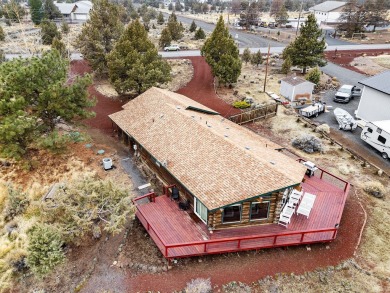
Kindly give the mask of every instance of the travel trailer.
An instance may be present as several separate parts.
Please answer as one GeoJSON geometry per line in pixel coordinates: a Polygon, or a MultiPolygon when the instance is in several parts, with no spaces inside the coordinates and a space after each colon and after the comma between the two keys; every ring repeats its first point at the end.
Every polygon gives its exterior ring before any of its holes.
{"type": "Polygon", "coordinates": [[[365,141],[379,151],[384,159],[388,159],[390,155],[390,120],[385,120],[383,121],[367,122],[362,131],[361,135],[361,139],[365,141]]]}

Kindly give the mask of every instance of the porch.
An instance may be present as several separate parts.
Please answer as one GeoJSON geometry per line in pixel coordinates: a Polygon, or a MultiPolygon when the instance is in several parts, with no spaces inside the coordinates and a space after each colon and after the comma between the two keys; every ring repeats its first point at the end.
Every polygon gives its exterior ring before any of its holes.
{"type": "Polygon", "coordinates": [[[177,204],[166,195],[150,198],[151,202],[141,204],[142,197],[135,199],[137,210],[136,215],[150,235],[164,256],[169,259],[174,258],[248,250],[323,242],[328,242],[335,239],[349,189],[349,183],[319,168],[312,177],[305,176],[302,186],[304,192],[312,193],[317,195],[315,203],[309,217],[294,214],[287,228],[277,224],[270,224],[235,228],[223,229],[210,232],[207,227],[194,213],[180,210],[177,204]]]}

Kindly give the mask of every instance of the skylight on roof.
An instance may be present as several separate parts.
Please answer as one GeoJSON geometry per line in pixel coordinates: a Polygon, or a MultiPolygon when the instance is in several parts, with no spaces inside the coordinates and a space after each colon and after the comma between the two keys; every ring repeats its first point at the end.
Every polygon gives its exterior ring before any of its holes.
{"type": "Polygon", "coordinates": [[[188,110],[190,110],[206,114],[215,115],[221,115],[217,112],[211,111],[204,109],[198,108],[193,106],[189,106],[185,109],[188,110]]]}

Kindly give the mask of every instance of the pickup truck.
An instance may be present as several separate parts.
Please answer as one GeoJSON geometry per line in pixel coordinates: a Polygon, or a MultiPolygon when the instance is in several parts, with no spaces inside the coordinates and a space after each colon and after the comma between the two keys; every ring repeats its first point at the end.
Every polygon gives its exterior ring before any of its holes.
{"type": "Polygon", "coordinates": [[[356,87],[357,86],[349,85],[343,85],[338,89],[333,100],[336,102],[342,102],[347,103],[352,99],[355,97],[357,97],[361,96],[361,89],[356,87]]]}
{"type": "Polygon", "coordinates": [[[305,117],[309,118],[314,116],[315,117],[316,117],[321,113],[325,112],[325,104],[321,102],[316,102],[311,105],[307,107],[299,109],[299,114],[305,117]]]}

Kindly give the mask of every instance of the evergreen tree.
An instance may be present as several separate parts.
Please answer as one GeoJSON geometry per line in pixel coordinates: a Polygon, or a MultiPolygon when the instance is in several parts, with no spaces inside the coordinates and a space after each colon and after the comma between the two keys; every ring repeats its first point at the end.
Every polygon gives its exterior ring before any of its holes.
{"type": "Polygon", "coordinates": [[[222,16],[221,16],[218,21],[216,26],[210,37],[206,40],[204,45],[201,50],[202,56],[205,56],[207,62],[211,68],[214,76],[218,77],[219,81],[223,83],[227,83],[231,84],[236,82],[241,72],[241,61],[239,55],[239,51],[233,39],[224,23],[222,16]]]}
{"type": "Polygon", "coordinates": [[[203,39],[207,38],[206,37],[206,35],[202,28],[198,27],[200,28],[196,31],[194,36],[196,40],[203,39]]]}
{"type": "Polygon", "coordinates": [[[169,3],[168,8],[169,11],[172,11],[173,9],[173,4],[171,3],[169,3]]]}
{"type": "Polygon", "coordinates": [[[247,64],[251,59],[251,52],[249,48],[245,48],[244,50],[241,59],[242,57],[242,61],[243,61],[247,64]]]}
{"type": "Polygon", "coordinates": [[[44,0],[43,5],[43,12],[44,18],[51,20],[62,17],[62,15],[57,6],[55,5],[54,4],[53,0],[44,0]]]}
{"type": "Polygon", "coordinates": [[[320,80],[321,76],[321,72],[318,67],[317,65],[316,67],[308,71],[308,72],[305,77],[305,79],[315,84],[318,84],[320,80]]]}
{"type": "Polygon", "coordinates": [[[179,13],[182,9],[183,8],[179,1],[176,1],[175,6],[175,11],[179,11],[179,13]]]}
{"type": "Polygon", "coordinates": [[[164,22],[164,17],[162,13],[163,12],[160,12],[157,18],[157,24],[161,25],[164,24],[165,20],[164,22]]]}
{"type": "Polygon", "coordinates": [[[68,23],[65,21],[63,21],[61,25],[61,30],[63,34],[67,34],[71,31],[70,30],[68,23]]]}
{"type": "Polygon", "coordinates": [[[159,45],[162,49],[163,48],[171,43],[172,39],[170,32],[168,28],[164,28],[161,33],[161,36],[159,41],[159,45]]]}
{"type": "Polygon", "coordinates": [[[108,64],[110,81],[118,92],[122,94],[127,92],[134,91],[139,94],[145,91],[151,87],[166,82],[170,80],[170,65],[158,55],[158,51],[153,44],[148,38],[147,33],[142,24],[137,20],[130,24],[116,44],[113,50],[108,56],[108,64]]]}
{"type": "Polygon", "coordinates": [[[41,22],[43,16],[42,9],[42,1],[40,0],[29,0],[29,2],[28,2],[30,7],[31,19],[35,25],[39,25],[41,22]]]}
{"type": "Polygon", "coordinates": [[[326,64],[326,62],[324,59],[325,41],[321,31],[318,26],[315,18],[313,14],[309,14],[307,21],[303,25],[300,30],[300,35],[296,38],[294,42],[290,43],[283,51],[283,57],[285,60],[288,56],[291,61],[293,66],[299,66],[303,68],[303,72],[305,75],[307,67],[322,66],[326,64]]]}
{"type": "Polygon", "coordinates": [[[2,155],[18,158],[24,154],[33,140],[41,133],[54,130],[58,117],[68,122],[76,118],[82,118],[91,117],[91,113],[84,109],[93,105],[93,101],[88,99],[87,88],[91,81],[89,76],[77,78],[71,83],[68,82],[67,70],[69,66],[68,61],[63,59],[57,50],[52,50],[44,54],[41,58],[34,57],[29,59],[14,59],[0,65],[0,79],[2,83],[0,90],[0,151],[2,155]]]}
{"type": "Polygon", "coordinates": [[[54,38],[61,39],[61,35],[57,28],[56,24],[53,22],[45,19],[45,20],[42,21],[40,25],[41,29],[41,33],[42,43],[46,45],[51,45],[53,41],[54,38]]]}
{"type": "Polygon", "coordinates": [[[278,12],[277,12],[275,16],[275,20],[278,25],[282,25],[287,23],[289,15],[288,15],[286,7],[283,4],[278,12]]]}
{"type": "Polygon", "coordinates": [[[263,63],[263,59],[260,49],[259,51],[255,53],[251,56],[251,60],[250,60],[252,65],[260,66],[259,65],[263,63]]]}
{"type": "Polygon", "coordinates": [[[63,58],[67,57],[66,47],[64,43],[59,39],[56,37],[54,37],[51,45],[53,49],[57,50],[63,58]]]}
{"type": "Polygon", "coordinates": [[[284,61],[282,65],[281,72],[282,73],[286,75],[287,75],[291,72],[292,62],[289,56],[287,56],[287,57],[284,61]]]}
{"type": "Polygon", "coordinates": [[[3,5],[2,9],[2,13],[7,20],[10,21],[20,22],[26,14],[26,12],[24,8],[22,8],[20,4],[14,0],[12,0],[6,4],[3,5]]]}
{"type": "Polygon", "coordinates": [[[0,28],[0,41],[4,41],[5,39],[5,34],[3,29],[1,25],[0,28]]]}
{"type": "Polygon", "coordinates": [[[90,13],[90,18],[84,25],[77,41],[77,45],[84,57],[89,63],[95,72],[103,75],[107,74],[107,64],[106,55],[111,52],[115,42],[119,39],[123,30],[123,25],[118,16],[119,10],[118,5],[112,3],[107,0],[97,0],[94,4],[92,11],[90,13]]]}
{"type": "Polygon", "coordinates": [[[190,26],[189,31],[191,32],[195,32],[197,28],[197,26],[194,20],[193,20],[190,26]]]}
{"type": "Polygon", "coordinates": [[[177,20],[177,18],[174,12],[173,11],[168,20],[167,26],[171,35],[172,40],[174,40],[176,41],[182,38],[183,37],[183,33],[182,33],[184,29],[183,28],[177,20]]]}

